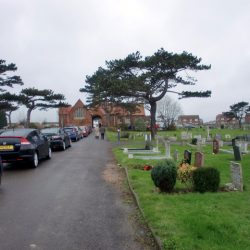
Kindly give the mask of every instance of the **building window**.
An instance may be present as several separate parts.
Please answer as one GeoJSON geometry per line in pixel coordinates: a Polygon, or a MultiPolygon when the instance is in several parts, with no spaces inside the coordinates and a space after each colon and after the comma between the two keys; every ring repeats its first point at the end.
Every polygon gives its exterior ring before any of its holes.
{"type": "Polygon", "coordinates": [[[84,109],[82,108],[78,108],[75,110],[74,117],[76,119],[83,119],[84,117],[84,109]]]}

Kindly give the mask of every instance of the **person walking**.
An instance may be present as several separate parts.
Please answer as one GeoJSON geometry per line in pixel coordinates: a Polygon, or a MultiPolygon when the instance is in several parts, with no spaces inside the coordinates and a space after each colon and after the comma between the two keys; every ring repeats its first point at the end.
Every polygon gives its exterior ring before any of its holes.
{"type": "Polygon", "coordinates": [[[97,139],[99,139],[100,133],[99,126],[97,126],[99,125],[95,126],[94,131],[96,140],[97,139]]]}
{"type": "Polygon", "coordinates": [[[99,123],[99,128],[101,136],[101,139],[104,140],[105,131],[105,127],[104,127],[100,124],[99,123]]]}

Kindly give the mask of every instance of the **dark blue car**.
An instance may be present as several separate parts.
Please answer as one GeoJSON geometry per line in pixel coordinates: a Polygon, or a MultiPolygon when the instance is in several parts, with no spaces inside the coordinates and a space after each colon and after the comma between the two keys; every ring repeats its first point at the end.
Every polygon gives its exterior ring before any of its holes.
{"type": "Polygon", "coordinates": [[[78,127],[72,126],[70,127],[64,127],[63,129],[69,136],[72,141],[77,141],[81,139],[81,136],[79,132],[78,127]]]}

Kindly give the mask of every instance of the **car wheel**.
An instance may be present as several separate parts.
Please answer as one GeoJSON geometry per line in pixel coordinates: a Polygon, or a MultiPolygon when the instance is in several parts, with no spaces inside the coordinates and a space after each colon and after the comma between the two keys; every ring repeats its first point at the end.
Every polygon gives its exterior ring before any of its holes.
{"type": "Polygon", "coordinates": [[[64,141],[63,140],[62,146],[62,150],[65,151],[66,147],[66,145],[64,141]]]}
{"type": "Polygon", "coordinates": [[[50,147],[49,146],[48,154],[46,158],[49,159],[51,159],[52,155],[52,151],[50,147]]]}
{"type": "Polygon", "coordinates": [[[36,151],[33,155],[31,162],[31,167],[33,168],[37,168],[38,166],[39,161],[37,152],[36,151]]]}

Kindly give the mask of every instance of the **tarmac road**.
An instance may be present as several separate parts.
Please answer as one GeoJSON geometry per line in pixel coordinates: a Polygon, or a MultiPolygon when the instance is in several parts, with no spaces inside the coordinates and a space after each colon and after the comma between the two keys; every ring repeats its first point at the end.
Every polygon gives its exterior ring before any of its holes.
{"type": "Polygon", "coordinates": [[[36,169],[30,169],[24,166],[5,166],[0,191],[0,250],[24,250],[28,249],[51,250],[65,250],[130,249],[151,249],[136,239],[136,228],[132,225],[128,205],[123,202],[119,193],[115,188],[104,180],[102,175],[106,165],[112,162],[112,158],[109,141],[97,140],[92,135],[74,144],[64,152],[54,152],[51,160],[42,161],[36,169]]]}

